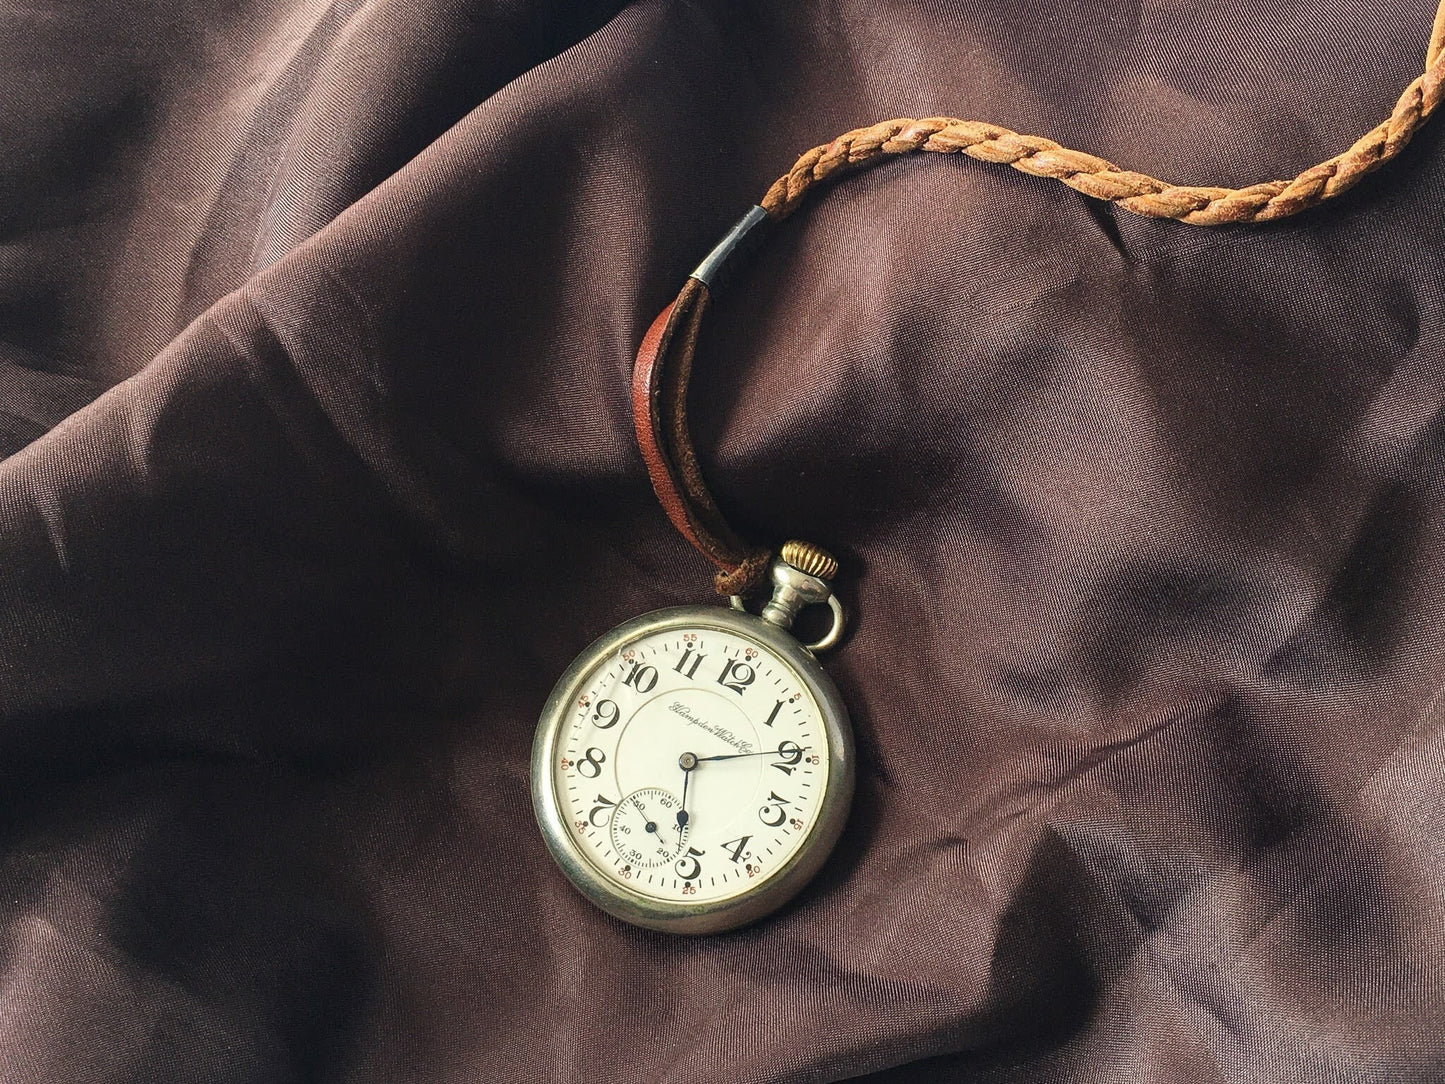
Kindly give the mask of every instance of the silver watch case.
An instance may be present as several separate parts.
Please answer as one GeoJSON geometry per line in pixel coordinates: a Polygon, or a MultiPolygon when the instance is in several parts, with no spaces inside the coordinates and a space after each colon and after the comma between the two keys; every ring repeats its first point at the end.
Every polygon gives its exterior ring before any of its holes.
{"type": "Polygon", "coordinates": [[[531,767],[531,790],[535,814],[548,849],[569,880],[597,907],[623,921],[650,929],[683,934],[716,933],[749,924],[773,912],[793,898],[818,871],[838,840],[849,813],[855,780],[854,745],[846,707],[834,683],[809,649],[777,625],[739,609],[695,605],[668,608],[647,613],[613,628],[586,648],[561,676],[544,706],[534,740],[531,767]],[[692,903],[659,901],[634,891],[604,875],[582,852],[566,826],[552,768],[557,758],[560,737],[588,676],[597,665],[631,641],[669,628],[718,630],[750,638],[791,665],[819,705],[829,753],[829,773],[819,814],[805,839],[784,866],[750,890],[731,899],[692,903]]]}

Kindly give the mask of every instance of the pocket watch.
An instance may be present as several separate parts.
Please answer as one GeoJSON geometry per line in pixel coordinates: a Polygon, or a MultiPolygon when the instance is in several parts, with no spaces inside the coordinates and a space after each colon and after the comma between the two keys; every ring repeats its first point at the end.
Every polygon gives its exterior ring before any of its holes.
{"type": "Polygon", "coordinates": [[[784,544],[779,555],[747,544],[732,530],[709,491],[690,437],[687,393],[702,317],[731,264],[797,208],[809,191],[873,160],[916,151],[959,153],[1057,179],[1085,193],[1147,216],[1214,225],[1288,217],[1333,197],[1398,153],[1440,103],[1445,42],[1438,20],[1424,73],[1404,90],[1392,116],[1346,151],[1294,178],[1235,189],[1175,186],[1042,139],[983,123],[944,117],[892,120],[853,130],[803,154],[707,256],[644,335],[633,370],[632,411],[638,446],[662,508],[678,531],[720,570],[716,586],[732,607],[683,606],[645,614],[610,631],[585,650],[554,687],[537,728],[532,757],[532,798],[546,844],[568,878],[603,911],[640,926],[681,933],[717,933],[758,919],[787,903],[816,872],[834,845],[846,818],[854,783],[854,753],[846,708],[815,655],[839,643],[845,620],[830,585],[838,564],[822,550],[801,541],[784,544]],[[789,632],[800,608],[825,603],[834,611],[831,630],[817,643],[802,644],[789,632]],[[756,616],[741,601],[770,585],[773,595],[756,616]]]}
{"type": "Polygon", "coordinates": [[[656,930],[693,934],[725,931],[761,918],[789,901],[817,871],[835,844],[847,817],[854,785],[854,749],[847,711],[835,685],[814,656],[838,643],[844,624],[843,610],[828,584],[837,564],[817,547],[789,542],[770,566],[772,597],[755,616],[736,596],[729,606],[678,606],[644,614],[609,631],[581,653],[558,681],[541,715],[532,753],[532,798],[546,845],[566,876],[594,904],[619,919],[656,930]],[[800,608],[829,605],[833,623],[820,641],[803,644],[790,631],[800,608]]]}

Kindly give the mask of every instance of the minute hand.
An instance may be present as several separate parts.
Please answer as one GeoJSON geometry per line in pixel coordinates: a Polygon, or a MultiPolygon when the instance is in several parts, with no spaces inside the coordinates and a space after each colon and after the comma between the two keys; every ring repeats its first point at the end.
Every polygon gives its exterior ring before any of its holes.
{"type": "MultiPolygon", "coordinates": [[[[764,750],[755,752],[719,755],[697,758],[699,762],[718,761],[763,755],[776,756],[791,756],[791,752],[785,753],[781,750],[764,750]]],[[[797,747],[797,751],[801,753],[811,747],[797,747]]]]}

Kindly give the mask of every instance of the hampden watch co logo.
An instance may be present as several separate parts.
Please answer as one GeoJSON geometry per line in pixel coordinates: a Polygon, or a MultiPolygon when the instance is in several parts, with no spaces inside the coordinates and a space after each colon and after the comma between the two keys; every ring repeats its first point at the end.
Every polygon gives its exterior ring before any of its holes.
{"type": "Polygon", "coordinates": [[[689,724],[700,728],[712,734],[741,753],[751,753],[755,751],[749,741],[740,738],[726,727],[708,721],[695,714],[682,700],[674,700],[668,710],[680,716],[689,724]]]}

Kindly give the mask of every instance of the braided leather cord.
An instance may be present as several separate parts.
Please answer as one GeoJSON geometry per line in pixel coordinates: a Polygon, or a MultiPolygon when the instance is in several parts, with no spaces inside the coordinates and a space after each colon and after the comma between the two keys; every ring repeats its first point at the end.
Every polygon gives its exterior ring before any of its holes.
{"type": "MultiPolygon", "coordinates": [[[[1423,72],[1403,90],[1389,116],[1343,152],[1287,180],[1268,181],[1241,188],[1174,185],[1038,136],[1023,135],[998,125],[952,118],[895,119],[852,130],[801,155],[791,170],[773,184],[760,204],[768,220],[779,220],[794,212],[815,185],[885,157],[917,151],[966,154],[978,160],[1009,165],[1030,175],[1055,178],[1087,196],[1114,202],[1131,213],[1203,226],[1272,221],[1304,212],[1342,193],[1399,154],[1439,106],[1445,81],[1445,4],[1442,0],[1434,19],[1423,72]]],[[[715,582],[720,595],[748,595],[763,587],[772,552],[749,544],[728,526],[705,484],[687,425],[687,390],[700,322],[709,297],[709,274],[691,277],[676,301],[665,310],[641,345],[634,373],[634,419],[641,451],[660,502],[677,529],[720,569],[715,582]]]]}
{"type": "Polygon", "coordinates": [[[1110,201],[1135,214],[1205,226],[1270,221],[1303,212],[1350,189],[1365,176],[1398,155],[1438,107],[1445,78],[1445,5],[1443,1],[1435,16],[1424,72],[1405,88],[1388,117],[1343,152],[1300,173],[1295,179],[1268,181],[1241,188],[1174,185],[1142,173],[1122,169],[1102,158],[1065,147],[1044,137],[1020,134],[996,124],[945,117],[888,120],[853,130],[802,154],[790,171],[773,184],[760,204],[775,220],[793,212],[815,184],[885,156],[920,151],[962,153],[979,160],[1007,165],[1031,175],[1054,178],[1090,197],[1110,201]]]}

